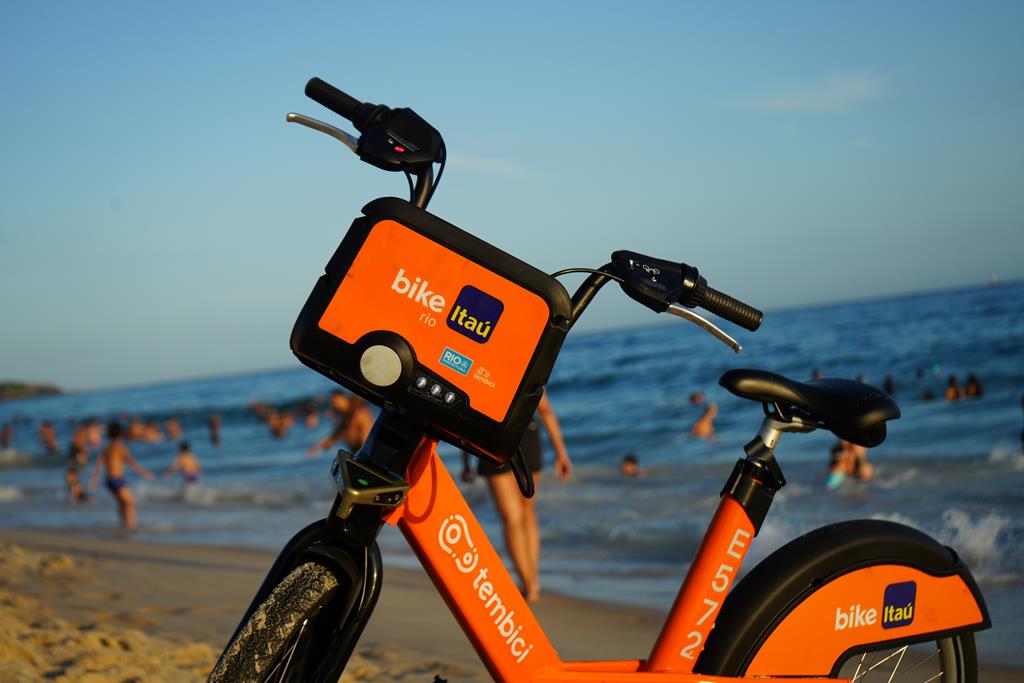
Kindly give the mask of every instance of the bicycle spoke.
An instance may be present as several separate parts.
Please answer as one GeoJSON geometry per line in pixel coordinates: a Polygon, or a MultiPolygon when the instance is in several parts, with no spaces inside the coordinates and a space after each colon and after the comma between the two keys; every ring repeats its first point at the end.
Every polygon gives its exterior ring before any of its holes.
{"type": "Polygon", "coordinates": [[[852,678],[855,682],[858,679],[861,669],[864,663],[865,658],[867,654],[866,652],[861,654],[857,667],[852,678]]]}
{"type": "MultiPolygon", "coordinates": [[[[862,678],[879,666],[883,664],[898,655],[902,658],[902,653],[907,650],[907,646],[905,646],[893,652],[881,660],[872,665],[861,674],[860,678],[862,678]]],[[[859,678],[853,678],[854,682],[859,678]]]]}
{"type": "MultiPolygon", "coordinates": [[[[900,673],[897,679],[902,679],[905,675],[910,673],[932,659],[936,657],[940,654],[940,650],[937,649],[927,656],[917,661],[915,664],[905,671],[900,673]]],[[[923,683],[928,683],[928,681],[934,681],[937,676],[941,676],[943,672],[941,669],[936,676],[933,676],[923,683]]]]}
{"type": "Polygon", "coordinates": [[[277,680],[284,681],[293,656],[301,639],[309,620],[305,619],[302,623],[291,644],[287,652],[286,658],[275,666],[274,670],[269,673],[268,679],[276,674],[278,676],[277,680]]]}
{"type": "Polygon", "coordinates": [[[889,678],[889,681],[886,683],[892,683],[894,677],[898,669],[907,650],[907,646],[905,646],[899,650],[900,654],[892,673],[889,678]]]}

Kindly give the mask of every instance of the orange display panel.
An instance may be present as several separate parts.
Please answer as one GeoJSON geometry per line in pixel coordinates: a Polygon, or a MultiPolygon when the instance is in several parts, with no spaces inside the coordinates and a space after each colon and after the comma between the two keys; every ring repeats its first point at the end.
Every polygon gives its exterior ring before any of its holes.
{"type": "Polygon", "coordinates": [[[981,623],[984,618],[970,589],[958,575],[936,577],[902,565],[879,565],[851,572],[818,589],[787,616],[761,647],[747,671],[747,675],[827,675],[841,654],[857,646],[913,637],[981,623]]]}
{"type": "Polygon", "coordinates": [[[551,315],[547,303],[538,295],[393,220],[383,220],[375,224],[318,323],[320,329],[350,344],[369,332],[387,330],[402,336],[412,348],[419,363],[465,393],[472,409],[496,421],[504,421],[551,315]]]}

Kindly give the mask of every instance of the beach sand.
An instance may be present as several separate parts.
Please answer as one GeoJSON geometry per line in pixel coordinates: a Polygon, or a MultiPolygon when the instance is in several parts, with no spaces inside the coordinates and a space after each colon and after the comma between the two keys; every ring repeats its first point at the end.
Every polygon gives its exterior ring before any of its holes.
{"type": "MultiPolygon", "coordinates": [[[[217,547],[151,544],[113,538],[82,537],[68,533],[0,529],[0,683],[46,679],[59,682],[108,683],[127,681],[202,681],[205,677],[272,562],[274,555],[261,551],[217,547]]],[[[437,674],[453,682],[490,680],[458,625],[423,573],[386,568],[384,587],[375,615],[367,628],[342,681],[429,681],[437,674]]],[[[609,659],[645,657],[661,626],[663,616],[654,612],[546,594],[536,608],[538,618],[563,659],[609,659]]],[[[1021,670],[986,667],[979,680],[994,683],[1024,680],[1021,670]]]]}

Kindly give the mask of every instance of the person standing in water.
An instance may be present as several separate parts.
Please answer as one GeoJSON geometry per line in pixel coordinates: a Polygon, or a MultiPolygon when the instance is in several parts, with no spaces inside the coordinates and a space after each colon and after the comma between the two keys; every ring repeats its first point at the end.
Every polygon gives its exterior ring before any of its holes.
{"type": "Polygon", "coordinates": [[[125,480],[125,465],[129,466],[141,476],[147,479],[153,479],[155,475],[150,471],[136,462],[123,442],[121,423],[114,421],[109,424],[107,429],[108,443],[107,447],[101,451],[94,464],[90,480],[90,489],[94,489],[98,482],[101,469],[105,469],[105,484],[118,506],[118,511],[121,524],[126,530],[134,530],[137,524],[136,517],[136,507],[134,498],[125,480]]]}
{"type": "Polygon", "coordinates": [[[178,453],[172,463],[163,474],[165,478],[170,476],[176,472],[181,470],[183,482],[183,488],[198,483],[202,470],[199,460],[190,450],[189,443],[183,440],[179,445],[178,453]]]}
{"type": "Polygon", "coordinates": [[[373,425],[374,419],[365,402],[358,395],[346,396],[340,391],[336,390],[331,393],[329,401],[329,406],[335,417],[335,425],[331,433],[316,443],[307,450],[306,457],[313,457],[338,442],[343,442],[352,453],[359,449],[368,436],[373,425]]]}
{"type": "MultiPolygon", "coordinates": [[[[523,497],[509,463],[500,468],[480,458],[476,472],[485,477],[502,521],[506,544],[516,570],[520,577],[523,595],[531,602],[539,599],[541,591],[539,576],[540,538],[539,525],[534,505],[535,498],[527,499],[523,497]]],[[[557,418],[545,393],[538,404],[537,413],[546,430],[555,454],[555,472],[560,481],[566,481],[571,474],[572,464],[566,449],[557,418]]],[[[539,485],[542,463],[539,429],[535,418],[529,424],[520,446],[534,481],[535,490],[539,485]]],[[[469,467],[469,455],[463,451],[463,481],[473,481],[473,474],[469,467]]]]}
{"type": "Polygon", "coordinates": [[[92,429],[92,422],[88,420],[75,428],[70,441],[65,477],[68,489],[69,501],[78,502],[87,500],[89,496],[86,492],[83,479],[88,466],[88,446],[92,429]]]}

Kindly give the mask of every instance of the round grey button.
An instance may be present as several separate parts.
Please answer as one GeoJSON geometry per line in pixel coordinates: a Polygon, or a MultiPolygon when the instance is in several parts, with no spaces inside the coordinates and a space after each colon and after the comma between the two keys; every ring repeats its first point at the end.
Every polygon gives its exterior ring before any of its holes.
{"type": "Polygon", "coordinates": [[[360,357],[359,367],[362,375],[369,382],[377,386],[384,387],[394,384],[402,374],[402,365],[400,357],[392,348],[382,345],[375,345],[366,349],[360,357]]]}

